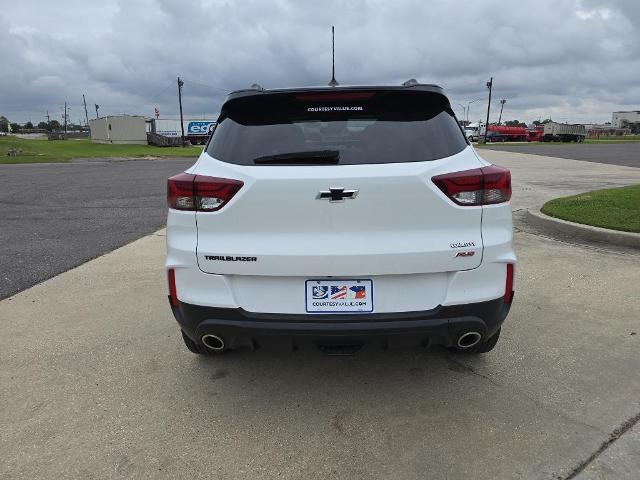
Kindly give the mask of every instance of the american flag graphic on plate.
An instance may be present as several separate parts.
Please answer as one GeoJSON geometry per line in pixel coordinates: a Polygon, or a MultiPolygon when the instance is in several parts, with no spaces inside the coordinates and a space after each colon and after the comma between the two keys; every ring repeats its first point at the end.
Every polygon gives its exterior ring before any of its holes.
{"type": "Polygon", "coordinates": [[[346,298],[347,294],[347,287],[348,286],[345,285],[341,286],[331,286],[331,297],[329,297],[333,300],[342,299],[346,298]]]}
{"type": "Polygon", "coordinates": [[[369,279],[320,279],[314,280],[312,279],[305,282],[305,294],[306,312],[311,313],[370,313],[374,311],[373,294],[373,281],[369,279]]]}

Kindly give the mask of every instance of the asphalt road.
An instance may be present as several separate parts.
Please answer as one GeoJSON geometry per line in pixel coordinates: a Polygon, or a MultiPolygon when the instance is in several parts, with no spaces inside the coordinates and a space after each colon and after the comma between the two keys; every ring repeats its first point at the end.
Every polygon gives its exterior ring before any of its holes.
{"type": "Polygon", "coordinates": [[[164,160],[115,161],[99,160],[65,164],[0,165],[0,243],[2,250],[0,257],[0,299],[4,298],[161,228],[166,223],[166,178],[183,170],[194,163],[195,159],[168,159],[164,160]]]}
{"type": "Polygon", "coordinates": [[[505,145],[497,144],[493,144],[480,150],[488,149],[538,155],[561,158],[616,165],[640,168],[640,142],[630,143],[595,144],[581,143],[540,143],[539,142],[526,144],[509,144],[505,145]]]}
{"type": "MultiPolygon", "coordinates": [[[[353,357],[326,357],[315,351],[288,352],[261,350],[201,359],[186,350],[166,302],[163,231],[147,236],[1,302],[0,311],[0,478],[58,479],[95,478],[345,479],[432,478],[463,479],[636,479],[640,460],[640,376],[640,306],[636,294],[640,278],[640,253],[636,250],[618,251],[607,246],[584,245],[535,233],[518,223],[514,239],[518,258],[515,301],[495,350],[481,357],[455,355],[441,349],[379,352],[368,349],[353,357]]],[[[513,207],[516,213],[554,197],[594,188],[640,182],[640,169],[483,150],[484,158],[512,169],[514,183],[513,207]]]]}

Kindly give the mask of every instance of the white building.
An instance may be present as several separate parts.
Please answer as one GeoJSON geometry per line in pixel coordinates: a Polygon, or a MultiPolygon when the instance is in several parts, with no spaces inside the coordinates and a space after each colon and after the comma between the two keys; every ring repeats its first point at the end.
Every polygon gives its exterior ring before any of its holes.
{"type": "Polygon", "coordinates": [[[612,112],[612,127],[617,128],[622,128],[627,127],[629,123],[636,123],[640,122],[640,111],[621,111],[617,112],[612,112]]]}
{"type": "Polygon", "coordinates": [[[141,116],[120,115],[118,116],[107,116],[94,119],[89,121],[90,125],[91,139],[92,143],[135,144],[147,144],[147,140],[145,124],[145,117],[141,116]]]}

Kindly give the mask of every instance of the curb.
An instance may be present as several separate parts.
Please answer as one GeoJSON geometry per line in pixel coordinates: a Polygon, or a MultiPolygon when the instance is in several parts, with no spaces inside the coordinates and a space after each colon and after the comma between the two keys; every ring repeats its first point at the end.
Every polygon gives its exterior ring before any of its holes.
{"type": "Polygon", "coordinates": [[[589,241],[605,242],[610,244],[635,248],[640,249],[640,233],[618,231],[575,223],[548,216],[542,213],[538,207],[525,210],[525,217],[527,221],[537,227],[554,232],[572,236],[589,241]]]}

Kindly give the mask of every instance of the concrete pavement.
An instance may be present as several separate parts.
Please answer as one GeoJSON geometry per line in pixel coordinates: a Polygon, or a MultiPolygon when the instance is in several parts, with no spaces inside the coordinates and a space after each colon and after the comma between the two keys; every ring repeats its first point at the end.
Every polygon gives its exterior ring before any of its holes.
{"type": "MultiPolygon", "coordinates": [[[[637,286],[640,282],[640,256],[637,251],[614,251],[544,238],[519,228],[515,237],[518,260],[515,303],[496,350],[478,358],[452,354],[444,350],[383,352],[367,351],[352,357],[326,357],[312,350],[295,353],[260,350],[204,359],[190,354],[183,346],[167,305],[162,266],[164,247],[162,232],[139,240],[0,302],[0,478],[351,478],[565,478],[582,465],[582,475],[613,461],[620,479],[637,460],[633,428],[602,450],[616,428],[640,413],[640,331],[637,286]]],[[[529,158],[483,151],[484,157],[513,169],[515,208],[524,208],[549,196],[567,195],[587,185],[631,183],[623,166],[587,171],[595,164],[549,159],[543,169],[529,158]]]]}
{"type": "Polygon", "coordinates": [[[626,478],[630,479],[637,478],[640,471],[640,424],[636,423],[634,427],[626,432],[611,445],[590,462],[576,475],[575,480],[597,480],[620,479],[626,478]]]}
{"type": "Polygon", "coordinates": [[[546,143],[536,142],[521,144],[505,144],[493,143],[481,149],[489,149],[503,151],[508,151],[525,154],[531,154],[600,163],[640,168],[640,142],[619,143],[612,140],[610,143],[593,144],[587,143],[546,143]]]}

